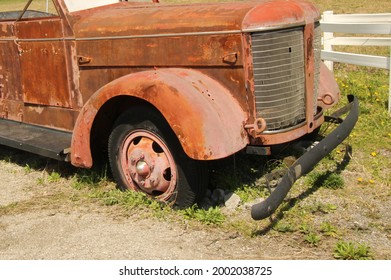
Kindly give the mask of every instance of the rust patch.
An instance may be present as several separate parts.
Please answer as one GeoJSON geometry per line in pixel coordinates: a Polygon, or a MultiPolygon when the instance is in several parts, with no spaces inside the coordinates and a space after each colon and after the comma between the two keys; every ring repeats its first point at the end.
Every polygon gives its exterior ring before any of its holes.
{"type": "MultiPolygon", "coordinates": [[[[303,126],[296,129],[284,132],[280,132],[273,134],[266,134],[268,135],[263,134],[259,136],[258,141],[256,138],[252,143],[252,144],[261,145],[274,145],[284,143],[286,143],[297,139],[308,133],[309,133],[308,129],[306,125],[303,126]]],[[[317,128],[324,122],[324,118],[323,115],[318,118],[313,120],[313,126],[312,130],[317,128]]]]}

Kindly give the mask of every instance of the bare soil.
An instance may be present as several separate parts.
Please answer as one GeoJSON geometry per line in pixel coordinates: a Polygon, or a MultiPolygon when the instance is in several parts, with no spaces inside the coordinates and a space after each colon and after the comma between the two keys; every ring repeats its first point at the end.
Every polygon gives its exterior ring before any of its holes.
{"type": "MultiPolygon", "coordinates": [[[[48,164],[56,165],[59,172],[64,169],[64,165],[28,154],[0,146],[0,260],[17,259],[144,259],[148,260],[157,259],[332,259],[334,245],[339,239],[369,244],[375,259],[391,259],[391,239],[390,232],[391,210],[389,196],[378,198],[375,189],[350,190],[351,185],[335,195],[329,190],[315,190],[304,195],[300,190],[292,192],[291,199],[301,194],[303,207],[326,200],[340,206],[341,210],[325,213],[321,211],[312,215],[312,224],[318,224],[323,220],[331,221],[341,233],[339,238],[323,237],[319,244],[312,246],[304,241],[304,235],[298,230],[284,233],[273,229],[270,221],[252,222],[247,208],[227,214],[228,220],[224,225],[210,226],[185,220],[179,215],[165,219],[156,217],[144,209],[127,212],[119,206],[106,206],[85,195],[85,191],[71,188],[69,170],[65,171],[60,181],[42,184],[38,182],[48,174],[46,170],[48,164]],[[30,168],[30,164],[38,162],[38,168],[30,168]],[[245,234],[246,227],[251,230],[253,234],[245,234]],[[242,230],[235,229],[234,225],[241,225],[242,230]],[[355,196],[350,196],[354,190],[355,196]]],[[[348,173],[344,175],[348,180],[356,176],[348,173]]],[[[280,223],[289,220],[288,216],[281,218],[280,223]]]]}

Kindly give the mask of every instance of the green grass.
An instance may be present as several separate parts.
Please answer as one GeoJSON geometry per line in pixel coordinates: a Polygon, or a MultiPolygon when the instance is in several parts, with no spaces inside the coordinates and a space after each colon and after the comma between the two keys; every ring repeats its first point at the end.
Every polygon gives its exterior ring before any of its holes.
{"type": "Polygon", "coordinates": [[[307,176],[307,184],[310,185],[317,187],[323,187],[329,189],[339,189],[344,187],[344,182],[343,177],[339,174],[332,172],[328,171],[324,172],[320,172],[314,171],[307,176]]]}
{"type": "Polygon", "coordinates": [[[373,259],[372,253],[368,245],[360,243],[350,242],[340,241],[335,246],[333,255],[335,259],[350,260],[369,260],[373,259]]]}
{"type": "Polygon", "coordinates": [[[307,234],[304,240],[307,243],[311,246],[317,247],[321,241],[321,237],[315,233],[311,232],[307,234]]]}
{"type": "Polygon", "coordinates": [[[389,175],[391,163],[391,125],[390,116],[387,111],[388,93],[388,73],[386,71],[373,69],[362,67],[349,67],[338,65],[336,71],[336,77],[342,91],[342,95],[346,95],[352,93],[356,95],[360,101],[360,115],[359,120],[349,140],[354,149],[355,155],[355,163],[354,168],[360,173],[356,180],[361,181],[372,182],[380,185],[387,186],[391,186],[391,178],[389,175]]]}
{"type": "Polygon", "coordinates": [[[320,231],[323,235],[335,238],[338,238],[340,234],[339,233],[338,229],[329,222],[323,222],[320,226],[320,231]]]}
{"type": "Polygon", "coordinates": [[[206,210],[204,209],[199,209],[195,204],[194,206],[180,211],[184,218],[198,221],[204,224],[209,225],[222,225],[226,218],[225,217],[222,213],[220,208],[218,207],[213,207],[206,210]]]}

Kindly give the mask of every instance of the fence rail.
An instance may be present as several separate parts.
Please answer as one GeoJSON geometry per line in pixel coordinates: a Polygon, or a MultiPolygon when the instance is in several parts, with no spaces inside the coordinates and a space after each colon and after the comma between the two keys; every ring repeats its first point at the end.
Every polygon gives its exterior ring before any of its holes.
{"type": "MultiPolygon", "coordinates": [[[[322,14],[321,26],[323,33],[323,49],[321,53],[322,57],[329,69],[333,70],[333,62],[339,62],[386,69],[390,70],[391,56],[391,13],[377,14],[335,14],[331,11],[327,11],[322,14]],[[348,53],[332,51],[334,45],[355,46],[371,46],[390,47],[390,55],[389,57],[348,53]],[[336,37],[334,33],[363,34],[372,35],[369,37],[336,37]],[[390,37],[374,37],[373,35],[390,35],[390,37]]],[[[388,111],[391,115],[391,74],[390,72],[388,111]]]]}

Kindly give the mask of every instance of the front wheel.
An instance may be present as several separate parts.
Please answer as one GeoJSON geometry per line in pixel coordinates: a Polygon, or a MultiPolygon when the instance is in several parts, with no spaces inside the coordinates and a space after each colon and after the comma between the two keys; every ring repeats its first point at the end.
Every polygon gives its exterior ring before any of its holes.
{"type": "Polygon", "coordinates": [[[206,177],[207,171],[204,163],[188,158],[171,129],[163,118],[155,111],[145,108],[139,108],[123,113],[116,122],[109,138],[109,160],[113,175],[120,189],[130,189],[136,191],[141,191],[158,200],[183,208],[191,206],[202,197],[206,189],[206,177]]]}

